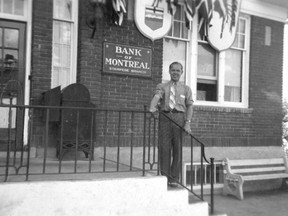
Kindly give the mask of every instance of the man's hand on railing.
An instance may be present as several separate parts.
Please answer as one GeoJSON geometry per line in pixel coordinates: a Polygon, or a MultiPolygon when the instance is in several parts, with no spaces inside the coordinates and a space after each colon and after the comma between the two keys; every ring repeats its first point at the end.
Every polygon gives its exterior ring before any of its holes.
{"type": "Polygon", "coordinates": [[[184,130],[189,134],[191,134],[191,129],[190,122],[189,121],[185,121],[184,130]]]}
{"type": "Polygon", "coordinates": [[[159,113],[157,109],[155,108],[150,108],[149,111],[151,113],[151,117],[158,119],[159,115],[159,113]]]}

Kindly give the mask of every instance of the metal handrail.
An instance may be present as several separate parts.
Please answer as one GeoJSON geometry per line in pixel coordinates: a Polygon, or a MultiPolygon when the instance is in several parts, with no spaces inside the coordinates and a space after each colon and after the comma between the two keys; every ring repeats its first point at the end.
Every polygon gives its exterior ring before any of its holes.
{"type": "MultiPolygon", "coordinates": [[[[103,114],[102,119],[103,133],[102,142],[104,143],[103,150],[103,170],[97,171],[92,169],[92,163],[93,159],[92,155],[93,151],[90,149],[90,156],[88,159],[88,169],[87,173],[104,172],[123,172],[119,169],[119,165],[128,167],[130,169],[125,172],[142,171],[143,176],[148,170],[145,165],[149,164],[149,170],[154,170],[154,165],[158,164],[157,169],[157,173],[159,176],[159,153],[156,159],[157,139],[157,119],[151,118],[151,114],[146,109],[142,110],[128,109],[109,109],[90,107],[76,107],[54,106],[30,105],[15,105],[11,104],[0,104],[0,107],[5,107],[9,109],[9,134],[11,131],[11,109],[18,109],[28,111],[29,115],[28,134],[28,143],[25,147],[21,149],[21,157],[20,164],[15,165],[15,151],[12,159],[10,154],[13,150],[10,148],[11,144],[10,134],[7,148],[7,156],[5,166],[4,181],[7,181],[9,176],[11,175],[9,168],[13,168],[17,171],[15,175],[25,175],[25,180],[27,181],[31,175],[44,175],[51,174],[47,170],[50,161],[47,161],[47,152],[49,129],[49,125],[48,123],[51,110],[75,110],[76,114],[76,120],[77,124],[76,131],[76,137],[75,152],[76,154],[79,146],[79,111],[91,111],[91,129],[90,145],[94,148],[94,143],[98,137],[92,133],[96,133],[93,127],[97,123],[95,117],[99,113],[103,114]],[[32,163],[30,163],[31,159],[30,154],[31,142],[34,125],[34,118],[39,118],[39,110],[46,110],[45,115],[41,117],[44,119],[43,126],[44,135],[45,139],[43,144],[44,146],[44,154],[42,172],[35,174],[31,172],[30,168],[32,163]],[[107,170],[107,164],[110,159],[106,157],[107,148],[106,143],[107,127],[110,111],[115,118],[117,118],[115,123],[116,139],[117,145],[115,146],[117,151],[114,162],[117,166],[116,170],[112,171],[107,170]],[[141,131],[142,140],[143,154],[142,168],[134,166],[133,161],[133,157],[134,145],[132,140],[134,139],[134,124],[139,117],[144,119],[141,131]],[[121,163],[120,158],[120,129],[122,121],[126,124],[131,126],[131,130],[130,149],[130,161],[126,164],[121,163]],[[121,116],[126,113],[132,121],[128,124],[121,116]],[[25,152],[27,156],[26,161],[22,158],[25,152]],[[25,172],[19,172],[21,168],[26,169],[25,172]],[[10,159],[14,160],[13,164],[11,164],[10,159]]],[[[197,141],[201,147],[201,173],[203,168],[203,160],[204,160],[211,165],[211,170],[214,169],[214,160],[212,157],[209,163],[205,155],[205,145],[198,139],[191,134],[189,134],[191,141],[191,162],[193,162],[193,141],[197,141]]],[[[212,213],[214,208],[214,177],[212,175],[211,185],[211,201],[210,205],[212,213]]],[[[200,197],[193,191],[192,184],[190,189],[179,182],[182,187],[185,188],[197,197],[203,200],[203,179],[201,179],[201,195],[200,197]]],[[[59,158],[59,162],[54,164],[58,167],[58,171],[53,173],[52,174],[63,174],[62,165],[63,161],[59,158]]],[[[75,155],[74,162],[74,168],[73,172],[64,174],[72,174],[79,173],[77,169],[78,163],[77,157],[75,155]]],[[[184,128],[171,119],[164,113],[160,113],[163,115],[184,131],[184,128]]],[[[60,146],[63,142],[63,139],[60,135],[60,146]]],[[[59,125],[63,125],[63,119],[61,118],[59,125]]],[[[60,134],[63,133],[63,127],[61,127],[60,134]]],[[[140,127],[139,122],[135,126],[140,127]]],[[[212,170],[210,175],[214,174],[212,170]]],[[[204,178],[202,174],[200,178],[204,178]]],[[[192,167],[191,169],[191,176],[192,174],[192,167]]]]}
{"type": "MultiPolygon", "coordinates": [[[[119,121],[116,127],[118,128],[117,153],[117,158],[114,162],[117,166],[115,171],[108,171],[106,165],[106,164],[110,159],[106,157],[107,148],[106,144],[102,147],[104,148],[103,161],[103,170],[97,172],[121,172],[124,170],[119,170],[119,164],[128,167],[125,163],[120,163],[120,147],[119,143],[120,135],[121,113],[131,115],[131,129],[133,129],[133,122],[138,124],[139,128],[139,123],[134,120],[135,116],[139,116],[146,115],[143,110],[127,109],[109,109],[90,107],[73,107],[57,106],[35,105],[15,105],[11,103],[9,104],[0,104],[0,107],[8,108],[8,117],[9,121],[7,149],[6,148],[7,155],[5,164],[0,164],[0,168],[5,167],[4,174],[0,173],[0,177],[4,175],[4,181],[8,181],[8,176],[15,175],[23,175],[23,172],[19,172],[20,169],[26,169],[25,176],[26,182],[33,173],[29,172],[30,166],[30,152],[33,127],[34,127],[34,118],[42,118],[37,115],[39,112],[35,115],[35,111],[40,110],[44,114],[43,110],[47,110],[44,116],[41,117],[45,119],[42,126],[44,133],[44,142],[42,147],[44,147],[43,167],[41,174],[50,174],[46,172],[47,158],[47,149],[48,145],[47,141],[49,132],[49,125],[48,123],[51,110],[75,110],[77,117],[77,125],[78,125],[79,119],[79,111],[84,110],[91,111],[92,115],[95,115],[100,112],[104,114],[104,135],[104,139],[106,139],[108,118],[109,113],[117,113],[118,118],[117,121],[119,121]],[[13,129],[11,126],[12,119],[11,118],[12,109],[18,109],[23,110],[29,113],[28,136],[28,143],[21,151],[21,159],[20,164],[15,165],[16,156],[16,150],[13,151],[10,147],[13,139],[9,134],[13,129]],[[15,170],[15,174],[10,172],[11,167],[15,170]],[[25,153],[25,157],[26,161],[22,160],[25,153]],[[14,152],[14,156],[10,154],[14,152]]],[[[134,147],[132,142],[133,138],[133,131],[131,131],[130,148],[129,172],[137,172],[141,171],[145,173],[142,169],[145,169],[145,164],[141,170],[139,167],[133,165],[133,153],[134,147]]],[[[59,167],[58,172],[52,174],[62,174],[62,159],[60,159],[58,165],[59,167]]],[[[79,136],[78,134],[79,130],[78,126],[77,127],[76,132],[76,147],[75,151],[77,152],[79,136]]],[[[79,173],[76,169],[77,165],[77,157],[75,156],[75,160],[74,172],[64,174],[70,174],[79,173]]],[[[91,170],[91,162],[93,158],[89,156],[89,169],[87,173],[96,173],[91,170]]],[[[97,141],[91,134],[90,143],[97,141]]],[[[146,135],[144,129],[144,135],[142,134],[144,142],[146,142],[146,135]]],[[[59,125],[63,125],[63,121],[60,117],[59,125]]],[[[60,145],[63,143],[63,139],[60,135],[60,145]]],[[[61,130],[60,134],[63,134],[63,127],[60,126],[61,130]]],[[[91,132],[96,133],[91,126],[91,132]]],[[[151,171],[154,166],[150,163],[151,171]]],[[[91,118],[92,126],[94,118],[91,118]]],[[[143,145],[144,149],[146,145],[143,145]]]]}
{"type": "MultiPolygon", "coordinates": [[[[190,133],[187,133],[184,128],[175,121],[169,117],[166,113],[160,111],[160,115],[162,115],[166,117],[170,121],[178,127],[189,136],[190,136],[192,141],[191,144],[191,174],[192,176],[193,153],[193,140],[196,140],[201,146],[201,167],[200,172],[201,172],[200,176],[202,177],[203,163],[203,159],[205,160],[207,164],[210,164],[211,179],[210,184],[211,184],[210,193],[210,198],[211,198],[210,202],[209,206],[210,205],[211,214],[215,213],[214,212],[214,159],[212,156],[210,159],[210,163],[207,159],[205,153],[205,144],[203,143],[198,139],[190,133]]],[[[195,195],[198,198],[204,201],[203,196],[203,179],[201,179],[201,195],[200,197],[194,192],[192,188],[192,183],[191,185],[191,189],[182,184],[181,182],[175,179],[172,178],[174,177],[167,175],[169,174],[165,173],[167,176],[175,181],[184,188],[195,195]]]]}

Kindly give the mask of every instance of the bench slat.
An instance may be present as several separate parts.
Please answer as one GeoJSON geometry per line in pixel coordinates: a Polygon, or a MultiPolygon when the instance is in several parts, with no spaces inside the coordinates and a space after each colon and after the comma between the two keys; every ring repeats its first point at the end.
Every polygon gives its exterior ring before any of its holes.
{"type": "Polygon", "coordinates": [[[235,173],[248,173],[265,172],[271,172],[280,171],[284,171],[286,170],[284,166],[280,167],[281,166],[277,167],[266,167],[252,168],[232,169],[232,172],[235,173]]]}
{"type": "Polygon", "coordinates": [[[244,180],[248,180],[252,181],[253,180],[262,180],[273,179],[284,178],[288,178],[288,173],[278,173],[280,174],[276,174],[258,175],[246,176],[242,176],[244,180]]]}
{"type": "Polygon", "coordinates": [[[256,165],[273,164],[284,164],[284,162],[283,158],[272,158],[270,159],[260,159],[238,160],[229,160],[230,167],[231,166],[239,166],[252,165],[256,165]]]}
{"type": "Polygon", "coordinates": [[[288,171],[287,162],[286,158],[281,158],[259,159],[237,160],[230,160],[226,157],[223,164],[224,166],[224,172],[225,176],[224,181],[223,194],[227,195],[228,194],[234,195],[240,199],[240,200],[244,200],[243,191],[243,183],[246,181],[264,180],[273,179],[279,179],[288,178],[288,171]]]}

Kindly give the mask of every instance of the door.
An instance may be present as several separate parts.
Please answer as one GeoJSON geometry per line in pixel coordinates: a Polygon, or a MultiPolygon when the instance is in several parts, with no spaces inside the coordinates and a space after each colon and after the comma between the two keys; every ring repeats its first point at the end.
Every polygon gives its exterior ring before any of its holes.
{"type": "MultiPolygon", "coordinates": [[[[22,105],[24,104],[25,70],[24,60],[26,27],[25,23],[2,20],[0,18],[0,99],[2,104],[9,104],[22,105]]],[[[0,150],[6,150],[9,139],[11,142],[11,149],[19,148],[23,142],[23,135],[24,113],[24,109],[13,109],[9,112],[8,108],[0,107],[0,150]]]]}

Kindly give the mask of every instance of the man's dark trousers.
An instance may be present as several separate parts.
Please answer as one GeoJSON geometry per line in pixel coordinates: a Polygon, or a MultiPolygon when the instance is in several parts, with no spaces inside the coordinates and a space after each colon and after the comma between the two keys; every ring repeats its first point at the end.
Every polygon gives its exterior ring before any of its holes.
{"type": "Polygon", "coordinates": [[[184,113],[180,112],[174,113],[164,113],[164,114],[160,113],[159,120],[159,154],[160,166],[161,174],[167,176],[170,182],[174,180],[179,180],[180,169],[181,163],[181,155],[182,137],[183,133],[181,129],[174,123],[165,116],[163,115],[165,114],[168,116],[182,127],[184,124],[185,119],[184,117],[184,113]],[[170,175],[173,179],[169,178],[170,175]],[[172,154],[172,159],[171,157],[172,154]]]}

